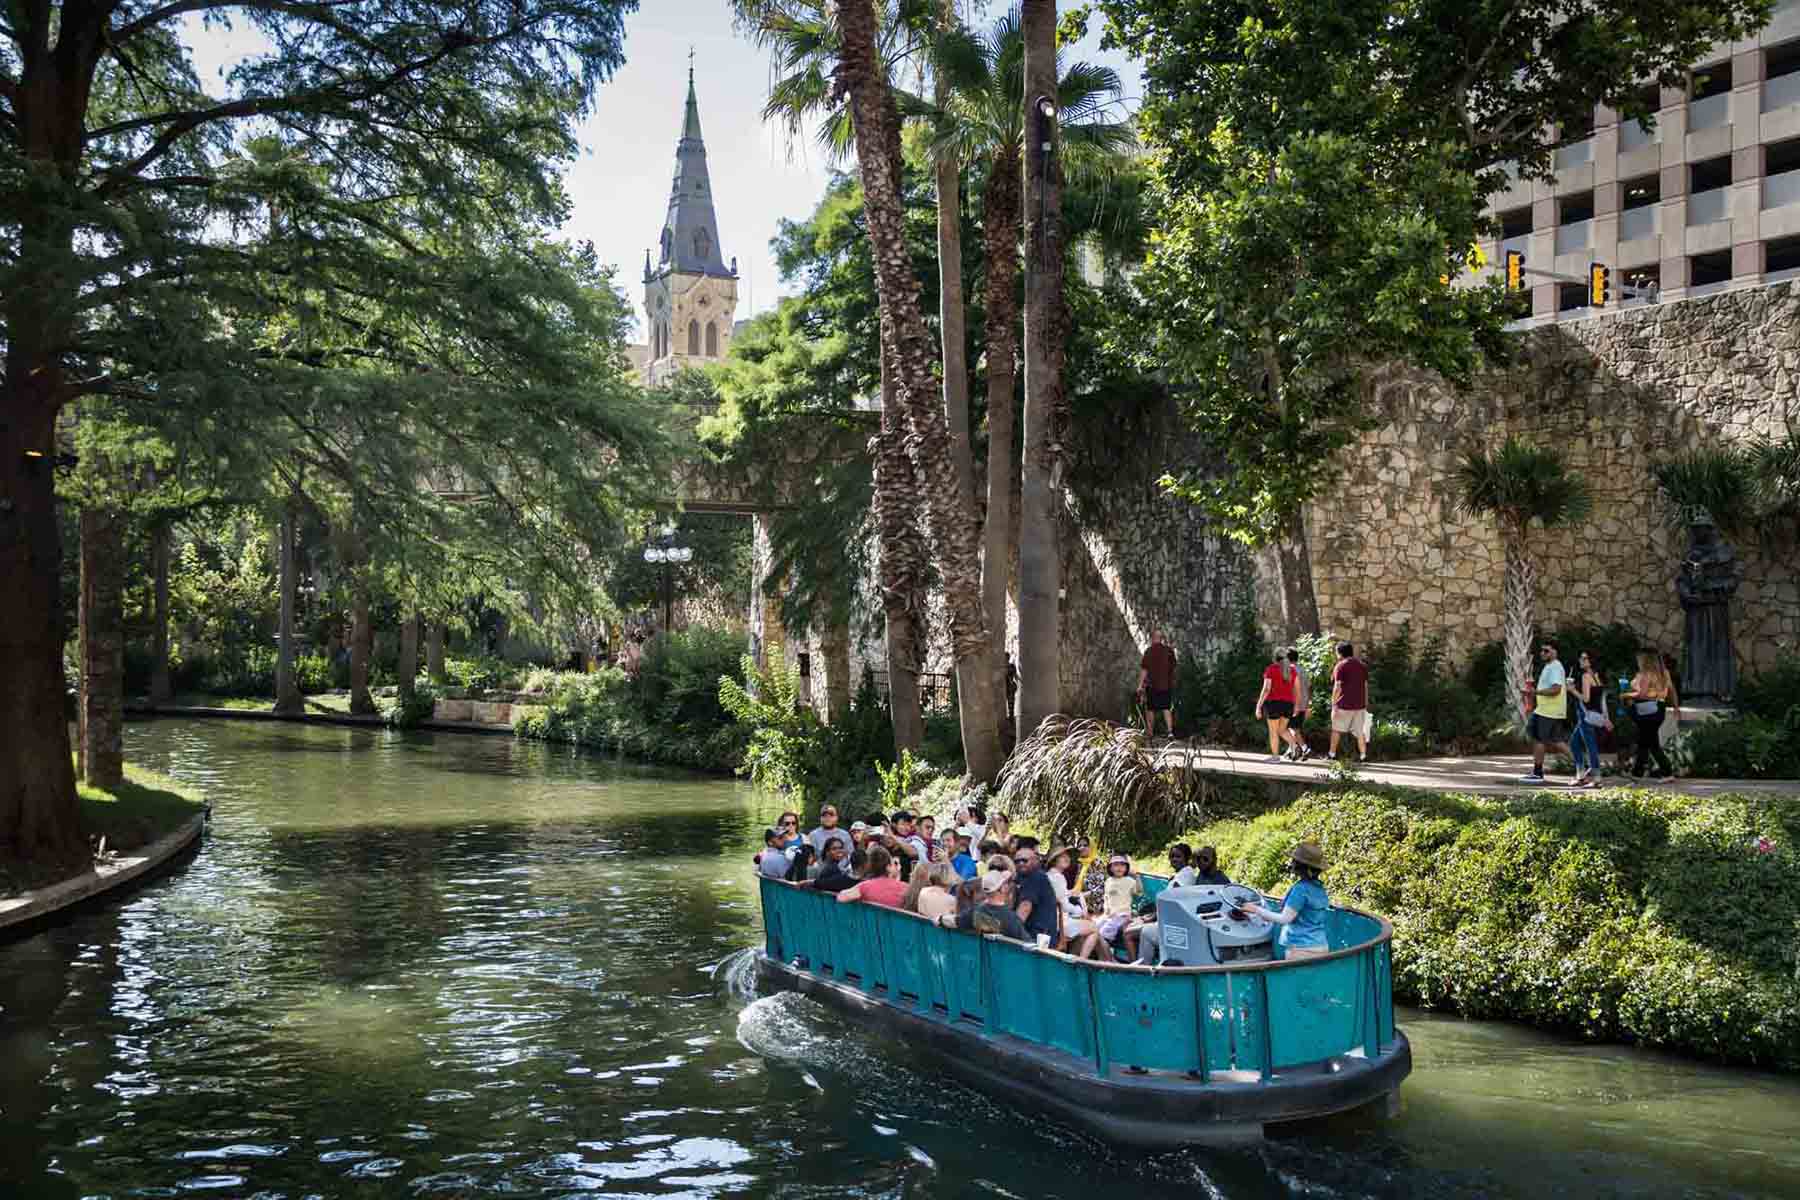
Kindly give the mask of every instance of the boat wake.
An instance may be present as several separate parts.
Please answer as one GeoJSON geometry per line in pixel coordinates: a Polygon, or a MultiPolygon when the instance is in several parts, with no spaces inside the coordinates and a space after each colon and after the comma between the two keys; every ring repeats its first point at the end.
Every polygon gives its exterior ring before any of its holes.
{"type": "Polygon", "coordinates": [[[744,948],[729,955],[715,964],[710,971],[714,982],[731,999],[747,1004],[757,999],[757,971],[754,948],[744,948]]]}

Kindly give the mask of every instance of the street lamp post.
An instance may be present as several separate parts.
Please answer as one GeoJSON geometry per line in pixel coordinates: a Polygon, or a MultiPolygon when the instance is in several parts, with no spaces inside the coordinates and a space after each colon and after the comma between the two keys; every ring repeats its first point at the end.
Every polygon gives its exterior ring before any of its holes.
{"type": "Polygon", "coordinates": [[[646,562],[659,565],[662,569],[662,586],[664,597],[664,633],[672,632],[672,565],[689,563],[692,557],[692,547],[675,545],[675,528],[672,523],[664,526],[656,540],[644,549],[643,556],[646,562]]]}

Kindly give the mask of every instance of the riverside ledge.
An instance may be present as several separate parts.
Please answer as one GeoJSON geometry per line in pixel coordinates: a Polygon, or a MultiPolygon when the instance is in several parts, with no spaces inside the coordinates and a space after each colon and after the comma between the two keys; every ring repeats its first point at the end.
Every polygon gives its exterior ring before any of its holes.
{"type": "MultiPolygon", "coordinates": [[[[388,727],[384,716],[311,711],[298,714],[279,714],[270,710],[196,706],[127,704],[124,711],[133,718],[176,717],[216,718],[377,728],[388,727]]],[[[414,730],[511,735],[515,732],[511,723],[440,719],[435,717],[410,727],[414,730]]]]}
{"type": "Polygon", "coordinates": [[[0,941],[16,937],[63,910],[93,899],[113,896],[155,876],[162,868],[201,840],[211,809],[185,819],[178,828],[134,852],[97,863],[92,869],[65,880],[0,900],[0,941]]]}

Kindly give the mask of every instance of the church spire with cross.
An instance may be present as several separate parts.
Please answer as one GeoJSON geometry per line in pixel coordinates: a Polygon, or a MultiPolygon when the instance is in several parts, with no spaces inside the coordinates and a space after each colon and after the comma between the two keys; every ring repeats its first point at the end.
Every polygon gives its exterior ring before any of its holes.
{"type": "Polygon", "coordinates": [[[656,270],[700,274],[723,278],[735,275],[725,264],[720,244],[698,107],[691,49],[690,64],[684,115],[665,224],[659,242],[660,249],[656,270]]]}
{"type": "Polygon", "coordinates": [[[689,359],[714,360],[724,357],[734,329],[738,274],[735,257],[728,265],[721,248],[697,100],[693,55],[691,49],[688,84],[667,211],[656,249],[647,254],[644,277],[645,311],[650,330],[645,365],[646,380],[653,385],[664,382],[689,359]]]}

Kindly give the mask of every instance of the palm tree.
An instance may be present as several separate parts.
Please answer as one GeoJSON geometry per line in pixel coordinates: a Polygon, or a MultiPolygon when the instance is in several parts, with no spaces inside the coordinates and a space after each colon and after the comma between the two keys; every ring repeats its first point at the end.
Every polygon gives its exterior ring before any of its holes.
{"type": "MultiPolygon", "coordinates": [[[[932,149],[936,161],[979,162],[984,166],[982,226],[984,239],[988,433],[987,508],[983,539],[983,602],[999,662],[1006,629],[1006,599],[1013,516],[1013,448],[1016,413],[1015,384],[1019,315],[1016,295],[1021,212],[1022,165],[1026,118],[1024,95],[1024,37],[1020,9],[1013,8],[997,19],[983,37],[949,34],[939,39],[936,56],[939,78],[949,84],[949,97],[929,116],[935,127],[932,149]]],[[[1055,96],[1061,125],[1063,155],[1070,171],[1085,180],[1104,180],[1125,163],[1132,138],[1128,125],[1106,119],[1123,92],[1117,74],[1111,68],[1083,62],[1060,68],[1055,96]]]]}
{"type": "Polygon", "coordinates": [[[1531,680],[1530,670],[1537,570],[1531,551],[1530,538],[1532,524],[1548,529],[1581,521],[1591,509],[1591,498],[1584,480],[1568,471],[1561,454],[1511,437],[1490,455],[1480,447],[1467,451],[1457,469],[1458,510],[1468,516],[1491,516],[1498,522],[1504,545],[1504,640],[1508,712],[1518,719],[1517,699],[1531,680]]]}
{"type": "Polygon", "coordinates": [[[896,107],[878,54],[874,8],[870,0],[841,0],[838,10],[840,49],[839,77],[849,93],[883,328],[886,332],[897,395],[906,419],[909,452],[925,492],[926,513],[945,599],[956,668],[965,756],[970,775],[991,782],[1001,766],[998,681],[982,602],[979,543],[974,514],[959,501],[950,436],[933,375],[933,346],[919,306],[919,286],[905,243],[903,198],[900,189],[900,141],[896,107]]]}
{"type": "MultiPolygon", "coordinates": [[[[905,424],[894,396],[893,374],[884,331],[881,355],[882,425],[873,441],[874,473],[872,504],[879,545],[877,571],[884,621],[891,715],[897,752],[922,745],[923,724],[918,705],[919,644],[929,558],[917,518],[924,505],[917,475],[905,447],[905,424]]],[[[820,145],[831,162],[845,161],[856,150],[849,105],[833,79],[841,46],[831,4],[824,0],[737,0],[736,8],[746,32],[771,53],[773,79],[763,115],[797,137],[816,119],[820,145]]],[[[891,75],[913,50],[908,26],[891,18],[883,22],[880,55],[884,76],[891,75]]]]}
{"type": "MultiPolygon", "coordinates": [[[[905,246],[900,137],[902,97],[890,84],[899,46],[907,44],[906,22],[877,20],[874,0],[841,0],[830,7],[817,0],[736,0],[737,12],[754,36],[775,51],[778,82],[769,103],[796,128],[804,124],[804,113],[824,108],[827,144],[841,146],[847,116],[859,165],[882,320],[883,364],[901,417],[875,441],[882,470],[878,471],[878,526],[901,527],[918,511],[905,502],[922,498],[949,615],[966,764],[973,777],[991,782],[1001,765],[998,683],[981,602],[979,545],[972,508],[959,487],[955,443],[933,376],[934,349],[919,306],[919,284],[905,246]],[[912,474],[903,474],[897,461],[902,444],[912,474]]],[[[890,663],[895,653],[893,619],[901,601],[911,602],[913,593],[894,588],[908,555],[893,555],[894,580],[888,578],[889,548],[883,537],[882,589],[890,614],[890,663]]],[[[891,682],[897,716],[905,703],[898,679],[891,682]]]]}

